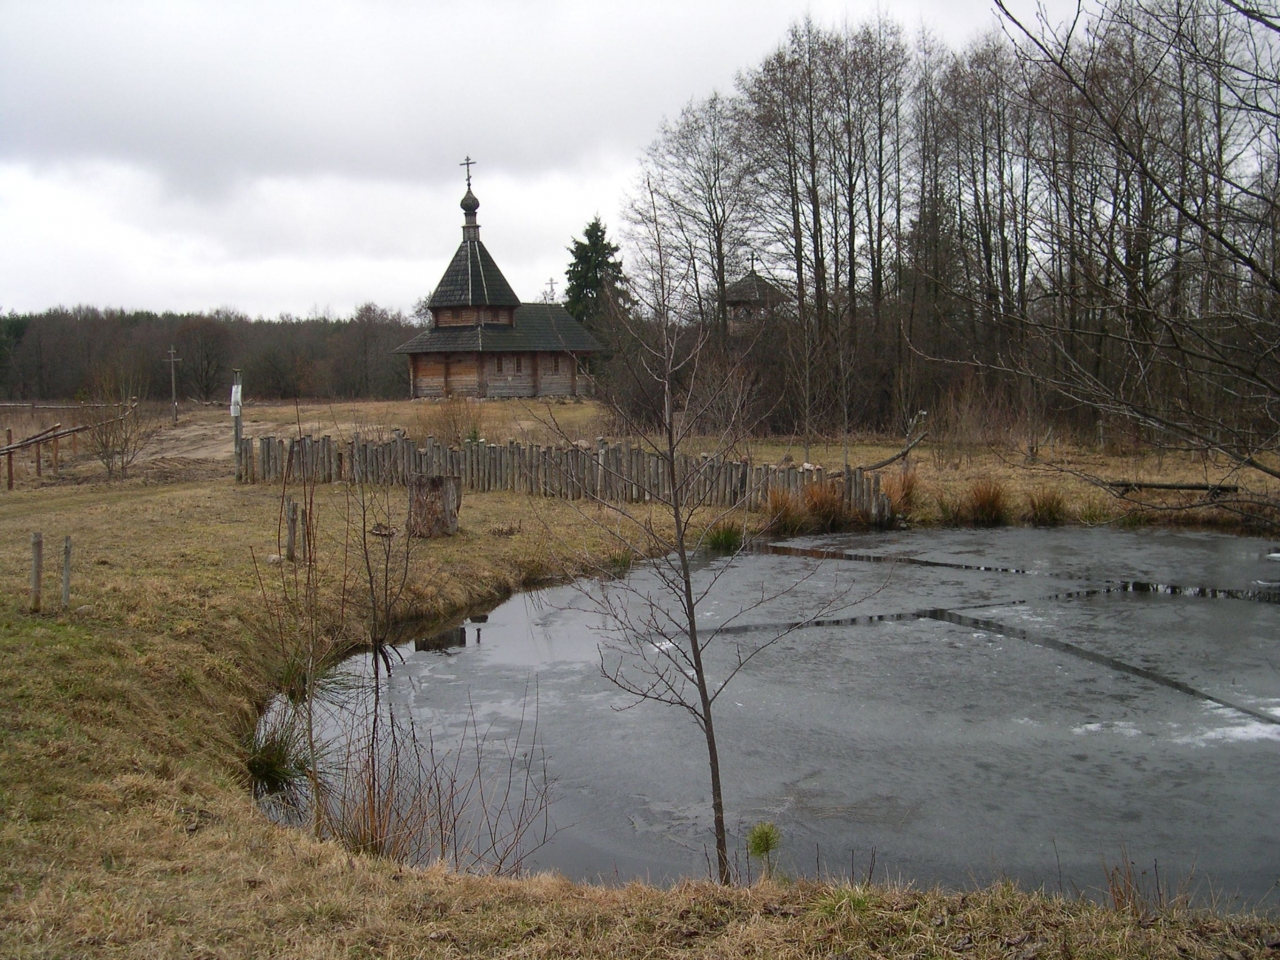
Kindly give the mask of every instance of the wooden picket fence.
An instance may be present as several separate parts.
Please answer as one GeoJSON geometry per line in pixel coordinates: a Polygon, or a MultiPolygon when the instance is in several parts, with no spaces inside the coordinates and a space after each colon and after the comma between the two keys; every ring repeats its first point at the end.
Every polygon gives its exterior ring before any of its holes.
{"type": "MultiPolygon", "coordinates": [[[[237,457],[236,478],[240,483],[349,482],[407,485],[412,476],[454,476],[460,478],[462,489],[471,492],[507,491],[572,500],[595,499],[616,502],[641,502],[670,499],[672,481],[660,455],[626,441],[547,446],[510,440],[503,444],[467,441],[455,449],[428,437],[423,444],[400,434],[389,440],[352,439],[340,442],[329,436],[292,438],[243,438],[237,457]]],[[[809,485],[836,484],[841,490],[845,506],[878,526],[893,521],[892,501],[880,489],[880,474],[856,468],[829,472],[820,467],[764,464],[704,455],[679,455],[675,475],[685,501],[724,507],[745,505],[751,511],[764,508],[772,490],[782,490],[801,498],[809,485]]]]}

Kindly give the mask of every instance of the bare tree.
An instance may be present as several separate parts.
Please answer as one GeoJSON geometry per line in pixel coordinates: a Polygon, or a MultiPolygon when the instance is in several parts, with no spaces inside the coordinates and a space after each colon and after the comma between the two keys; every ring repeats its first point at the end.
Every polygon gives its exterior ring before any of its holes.
{"type": "Polygon", "coordinates": [[[1015,36],[1033,108],[1043,118],[1053,148],[1038,159],[1054,216],[1042,220],[1040,280],[1045,305],[1018,318],[1027,330],[1027,350],[1006,355],[1004,366],[1039,378],[1066,397],[1137,426],[1149,440],[1223,454],[1238,467],[1280,478],[1280,471],[1266,456],[1280,440],[1280,264],[1277,258],[1280,195],[1280,38],[1274,6],[1244,9],[1212,0],[1149,5],[1114,0],[1063,28],[1024,24],[999,4],[1015,36]]]}
{"type": "Polygon", "coordinates": [[[86,432],[89,446],[95,457],[104,465],[109,479],[125,479],[129,469],[160,428],[156,416],[139,406],[139,396],[145,396],[145,382],[132,372],[115,366],[101,368],[94,379],[90,395],[100,417],[86,432]]]}
{"type": "MultiPolygon", "coordinates": [[[[736,99],[715,94],[686,106],[675,123],[665,123],[645,157],[647,183],[653,188],[653,200],[674,229],[669,256],[688,262],[700,321],[714,324],[722,339],[729,333],[726,291],[732,271],[742,263],[750,217],[747,153],[737,141],[742,129],[736,118],[742,106],[736,99]]],[[[637,198],[642,206],[650,199],[643,196],[637,198]]]]}
{"type": "Polygon", "coordinates": [[[177,328],[176,337],[183,359],[182,378],[197,398],[202,401],[209,401],[221,395],[230,368],[231,322],[248,319],[227,311],[217,311],[212,317],[197,317],[184,322],[177,328]]]}
{"type": "MultiPolygon", "coordinates": [[[[698,613],[737,560],[741,546],[709,566],[694,562],[712,530],[735,528],[739,545],[744,541],[746,514],[742,507],[713,507],[710,487],[691,463],[744,453],[757,410],[742,359],[751,351],[730,355],[712,350],[715,330],[699,322],[696,283],[689,261],[671,254],[672,243],[679,243],[679,229],[666,219],[657,189],[649,182],[647,206],[633,205],[630,223],[633,311],[620,311],[611,325],[628,336],[619,377],[635,383],[610,385],[626,392],[629,403],[612,403],[625,431],[638,439],[661,473],[649,494],[649,505],[625,509],[601,498],[598,511],[583,513],[629,557],[652,557],[637,577],[617,580],[587,594],[614,626],[600,651],[601,673],[636,704],[654,702],[684,710],[701,731],[706,748],[712,808],[716,879],[731,882],[721,756],[716,730],[716,702],[739,673],[793,628],[760,635],[735,632],[731,625],[745,613],[797,587],[795,583],[765,590],[747,608],[715,625],[703,624],[698,613]],[[703,458],[686,457],[694,444],[703,458]]],[[[831,604],[821,602],[811,616],[820,616],[831,604]]]]}

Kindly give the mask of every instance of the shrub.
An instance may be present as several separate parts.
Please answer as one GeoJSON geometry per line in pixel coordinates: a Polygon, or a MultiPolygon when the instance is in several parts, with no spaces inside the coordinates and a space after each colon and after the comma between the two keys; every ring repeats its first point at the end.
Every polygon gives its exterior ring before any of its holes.
{"type": "Polygon", "coordinates": [[[735,552],[741,548],[743,541],[743,530],[741,525],[727,520],[721,520],[709,528],[704,535],[703,543],[710,550],[728,553],[735,552]]]}
{"type": "Polygon", "coordinates": [[[1066,520],[1067,512],[1065,500],[1060,491],[1044,488],[1033,491],[1028,497],[1028,518],[1033,525],[1040,527],[1052,527],[1061,525],[1066,520]]]}
{"type": "Polygon", "coordinates": [[[975,482],[969,491],[967,505],[969,518],[975,526],[984,527],[1005,526],[1009,521],[1011,512],[1004,486],[997,481],[986,479],[975,482]]]}
{"type": "Polygon", "coordinates": [[[457,397],[452,397],[441,400],[432,401],[422,405],[418,412],[416,428],[421,437],[433,436],[437,441],[451,447],[459,447],[465,440],[478,441],[485,431],[485,409],[480,403],[457,397]]]}

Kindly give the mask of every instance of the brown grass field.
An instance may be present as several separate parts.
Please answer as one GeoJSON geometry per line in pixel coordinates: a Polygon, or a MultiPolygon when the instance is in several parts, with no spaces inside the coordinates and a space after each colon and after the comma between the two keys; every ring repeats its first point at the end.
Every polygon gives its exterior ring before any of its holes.
{"type": "MultiPolygon", "coordinates": [[[[804,957],[1280,957],[1280,935],[1272,918],[1191,910],[1179,902],[1160,904],[1120,884],[1110,906],[1000,886],[960,892],[799,882],[726,889],[693,880],[671,889],[577,885],[549,875],[514,881],[462,876],[359,855],[269,822],[248,795],[243,746],[274,686],[282,654],[263,624],[284,566],[267,566],[264,557],[279,550],[280,490],[231,483],[230,422],[222,407],[184,412],[179,428],[162,430],[128,481],[108,485],[91,459],[65,451],[61,477],[37,479],[19,468],[16,491],[0,493],[0,956],[8,957],[804,957]],[[46,614],[26,613],[30,533],[44,533],[46,614]],[[65,534],[74,540],[71,611],[56,612],[58,563],[65,534]]],[[[567,504],[489,493],[464,500],[459,537],[430,543],[414,563],[413,600],[417,613],[443,615],[529,584],[570,577],[617,548],[607,513],[587,517],[567,504]]],[[[923,523],[939,515],[939,503],[963,501],[979,478],[1000,482],[1018,516],[1032,492],[1059,489],[1074,519],[1101,523],[1133,512],[1075,474],[1147,479],[1222,478],[1226,471],[1196,460],[1055,450],[1072,474],[1006,452],[941,444],[914,454],[915,514],[923,523]]],[[[317,428],[320,433],[400,427],[415,435],[449,426],[431,405],[407,403],[247,407],[246,434],[317,428]]],[[[550,413],[571,433],[591,437],[607,432],[608,419],[590,403],[536,407],[513,402],[477,405],[481,434],[543,430],[550,413]]],[[[343,525],[345,488],[320,489],[315,506],[322,538],[343,525]]],[[[857,444],[855,462],[867,463],[894,451],[889,442],[857,444]]],[[[757,457],[801,456],[793,443],[756,444],[757,457]]],[[[33,433],[45,411],[28,411],[14,435],[33,433]]],[[[830,446],[811,454],[839,466],[841,449],[830,446]]],[[[1195,516],[1228,524],[1236,520],[1213,512],[1195,516]]]]}

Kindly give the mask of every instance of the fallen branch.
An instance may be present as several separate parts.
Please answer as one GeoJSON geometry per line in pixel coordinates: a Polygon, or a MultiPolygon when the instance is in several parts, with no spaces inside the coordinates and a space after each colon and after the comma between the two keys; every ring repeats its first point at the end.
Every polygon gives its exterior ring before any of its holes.
{"type": "Polygon", "coordinates": [[[1137,490],[1193,491],[1208,492],[1212,496],[1228,493],[1237,493],[1239,489],[1238,485],[1205,483],[1170,483],[1116,480],[1104,481],[1105,485],[1123,494],[1137,490]]]}
{"type": "Polygon", "coordinates": [[[899,452],[883,460],[871,465],[859,468],[866,472],[873,471],[881,469],[907,456],[913,448],[921,442],[928,436],[927,430],[918,437],[911,441],[899,452]]]}

